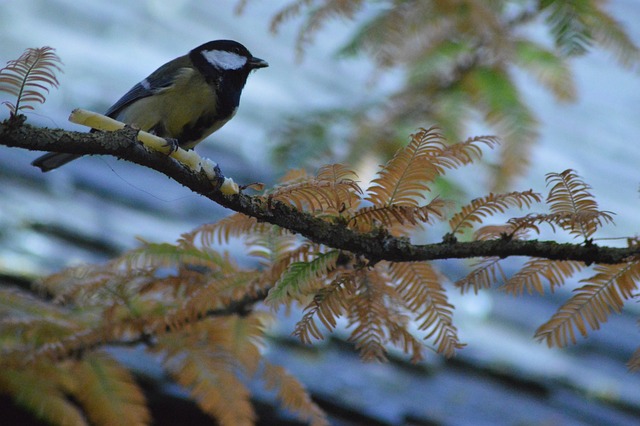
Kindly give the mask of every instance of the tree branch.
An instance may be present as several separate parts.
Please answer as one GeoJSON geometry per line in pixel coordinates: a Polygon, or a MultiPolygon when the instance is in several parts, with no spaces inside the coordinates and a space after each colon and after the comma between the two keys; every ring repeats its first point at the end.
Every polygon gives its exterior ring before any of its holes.
{"type": "Polygon", "coordinates": [[[109,155],[148,167],[164,174],[193,191],[229,209],[281,227],[303,236],[314,242],[335,248],[349,251],[365,257],[374,263],[381,260],[400,262],[432,260],[454,258],[527,256],[545,258],[553,260],[570,260],[581,261],[587,264],[596,263],[612,264],[622,262],[631,256],[640,255],[640,247],[622,248],[605,247],[594,244],[562,244],[552,241],[536,241],[499,240],[464,242],[446,242],[424,245],[413,245],[405,238],[395,238],[383,232],[359,233],[340,223],[331,223],[302,212],[287,204],[244,194],[224,195],[218,189],[220,184],[212,183],[203,172],[195,172],[164,154],[148,150],[136,140],[136,130],[127,129],[111,132],[85,133],[35,127],[27,124],[17,123],[13,120],[0,123],[0,144],[11,147],[89,155],[109,155]]]}

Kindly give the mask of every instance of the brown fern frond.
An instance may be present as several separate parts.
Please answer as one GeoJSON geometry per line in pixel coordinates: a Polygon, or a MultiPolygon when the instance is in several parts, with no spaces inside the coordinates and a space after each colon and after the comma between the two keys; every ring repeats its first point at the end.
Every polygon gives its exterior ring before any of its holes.
{"type": "Polygon", "coordinates": [[[121,266],[127,271],[138,271],[148,269],[155,269],[161,267],[178,267],[185,264],[207,268],[214,271],[227,268],[231,262],[216,251],[212,249],[182,246],[166,243],[146,243],[139,248],[128,251],[128,252],[111,262],[111,267],[115,270],[121,266]]]}
{"type": "Polygon", "coordinates": [[[500,263],[502,259],[495,257],[489,257],[479,261],[473,265],[475,269],[466,276],[455,283],[455,286],[460,289],[462,295],[472,289],[476,295],[481,289],[487,289],[499,282],[506,282],[506,276],[503,271],[500,263]]]}
{"type": "Polygon", "coordinates": [[[237,315],[211,318],[205,323],[208,342],[215,347],[222,346],[235,362],[238,362],[244,374],[251,377],[257,373],[261,363],[262,357],[262,352],[265,348],[264,337],[265,328],[273,319],[270,313],[257,311],[245,316],[237,315]],[[227,335],[222,339],[217,340],[211,338],[211,334],[219,335],[222,328],[227,335]]]}
{"type": "Polygon", "coordinates": [[[313,339],[322,340],[323,336],[315,321],[316,317],[327,331],[331,332],[336,326],[336,319],[344,314],[347,309],[347,304],[351,297],[355,292],[355,275],[353,271],[347,273],[342,273],[329,284],[316,293],[312,302],[307,305],[304,309],[305,313],[302,318],[296,325],[293,335],[300,338],[301,342],[307,344],[311,344],[313,339]]]}
{"type": "Polygon", "coordinates": [[[640,348],[638,348],[633,354],[629,361],[628,360],[627,366],[631,372],[635,372],[640,371],[640,348]]]}
{"type": "Polygon", "coordinates": [[[456,327],[452,324],[453,306],[448,301],[446,292],[441,283],[437,273],[427,262],[404,262],[402,263],[390,263],[389,268],[391,276],[397,283],[397,291],[406,307],[416,315],[415,319],[419,322],[418,329],[422,331],[427,331],[426,339],[434,338],[437,352],[449,357],[453,356],[456,350],[465,346],[459,342],[456,327]]]}
{"type": "Polygon", "coordinates": [[[79,385],[73,389],[72,395],[85,409],[92,424],[103,425],[114,425],[118,424],[135,425],[144,425],[150,423],[151,417],[147,408],[144,395],[129,371],[113,359],[103,353],[90,352],[84,355],[82,359],[73,365],[72,374],[79,385]]]}
{"type": "Polygon", "coordinates": [[[202,410],[213,417],[223,426],[244,425],[249,426],[254,423],[256,416],[249,398],[249,391],[237,375],[238,362],[222,350],[229,342],[231,338],[228,334],[228,330],[221,329],[217,337],[212,336],[215,330],[208,330],[209,344],[204,344],[201,332],[199,334],[196,326],[190,335],[186,334],[179,335],[175,334],[160,337],[154,350],[165,353],[164,366],[177,382],[188,390],[191,396],[202,410]]]}
{"type": "Polygon", "coordinates": [[[507,237],[511,239],[520,240],[526,238],[528,234],[528,228],[519,228],[511,223],[500,225],[486,225],[476,230],[473,235],[473,241],[485,241],[497,239],[501,239],[507,237]]]}
{"type": "Polygon", "coordinates": [[[265,362],[263,376],[267,390],[277,390],[279,400],[281,401],[284,408],[295,413],[296,416],[311,426],[319,426],[330,425],[324,413],[313,401],[304,385],[282,367],[265,362]]]}
{"type": "Polygon", "coordinates": [[[432,223],[436,220],[440,220],[444,219],[444,209],[447,205],[446,201],[436,198],[423,206],[403,205],[369,206],[358,209],[349,219],[348,225],[356,229],[361,232],[367,232],[376,227],[384,227],[390,230],[392,234],[403,233],[407,228],[411,228],[423,223],[432,223]]]}
{"type": "Polygon", "coordinates": [[[626,263],[614,265],[599,265],[595,266],[596,275],[580,281],[588,283],[575,290],[575,294],[562,306],[558,310],[549,321],[539,327],[534,336],[539,340],[544,340],[550,347],[554,345],[561,347],[566,346],[570,342],[575,344],[576,340],[575,328],[583,336],[587,336],[587,325],[593,330],[599,329],[601,323],[606,322],[611,311],[619,313],[624,305],[624,300],[631,298],[640,278],[640,264],[636,258],[626,263]]]}
{"type": "Polygon", "coordinates": [[[206,247],[210,247],[216,244],[228,243],[231,237],[239,237],[252,234],[254,232],[265,232],[268,227],[269,229],[272,225],[265,223],[260,223],[253,217],[248,216],[241,213],[235,213],[220,220],[214,223],[203,225],[188,233],[182,234],[181,238],[182,244],[186,244],[195,245],[198,237],[201,245],[206,247]]]}
{"type": "Polygon", "coordinates": [[[35,108],[29,103],[44,103],[46,99],[45,93],[49,93],[49,86],[56,88],[60,85],[55,73],[62,71],[61,66],[62,62],[52,47],[43,47],[41,48],[28,48],[18,59],[9,61],[6,67],[0,69],[0,91],[16,96],[16,102],[12,103],[7,101],[3,102],[9,108],[11,115],[16,115],[22,110],[31,110],[35,108]]]}
{"type": "Polygon", "coordinates": [[[424,345],[422,341],[414,336],[407,328],[405,324],[400,324],[396,322],[390,322],[386,325],[389,329],[389,342],[395,346],[402,349],[405,354],[411,354],[410,362],[417,363],[424,359],[424,345]]]}
{"type": "Polygon", "coordinates": [[[177,308],[163,316],[163,324],[158,325],[163,328],[168,327],[172,330],[178,330],[189,324],[206,317],[208,313],[218,309],[226,308],[235,301],[247,296],[254,297],[257,293],[258,289],[256,284],[260,282],[261,276],[260,271],[238,271],[229,275],[211,280],[197,287],[184,298],[177,308]]]}
{"type": "Polygon", "coordinates": [[[395,204],[403,205],[418,206],[418,201],[425,198],[425,192],[429,190],[428,183],[434,180],[438,173],[436,168],[429,160],[433,155],[434,150],[441,150],[445,147],[442,137],[436,128],[422,129],[417,133],[412,135],[410,143],[405,147],[398,150],[392,159],[378,172],[378,176],[367,190],[368,196],[365,198],[375,206],[387,206],[395,204]]]}
{"type": "Polygon", "coordinates": [[[318,211],[324,214],[339,215],[343,210],[351,208],[359,202],[359,195],[363,192],[355,180],[358,176],[351,170],[340,164],[332,164],[321,167],[314,178],[304,177],[298,177],[292,182],[276,187],[269,195],[269,199],[285,202],[293,205],[299,210],[318,211]]]}
{"type": "Polygon", "coordinates": [[[598,210],[598,205],[590,191],[591,187],[587,184],[570,168],[561,173],[550,173],[546,175],[547,185],[551,187],[546,201],[550,208],[551,213],[559,216],[555,223],[563,229],[568,230],[570,234],[588,239],[595,231],[605,223],[613,223],[612,212],[598,210]]]}
{"type": "Polygon", "coordinates": [[[363,271],[358,274],[356,293],[348,305],[348,327],[354,327],[348,340],[355,343],[355,347],[359,352],[362,359],[366,361],[386,361],[386,352],[385,345],[386,341],[385,322],[389,320],[392,316],[385,303],[385,298],[387,291],[385,281],[374,271],[363,271]]]}
{"type": "Polygon", "coordinates": [[[246,237],[245,243],[247,247],[246,253],[256,258],[264,267],[269,267],[283,260],[292,259],[291,253],[299,249],[308,251],[309,244],[305,243],[301,245],[296,236],[290,233],[283,233],[279,227],[272,226],[263,232],[254,232],[246,237]]]}
{"type": "Polygon", "coordinates": [[[70,373],[68,366],[55,363],[41,361],[31,365],[27,368],[20,368],[14,369],[3,366],[0,370],[0,394],[12,396],[16,404],[22,407],[48,423],[59,425],[65,424],[72,425],[88,425],[87,419],[78,406],[68,398],[70,391],[80,384],[75,382],[74,378],[70,373]]]}
{"type": "Polygon", "coordinates": [[[327,20],[333,17],[342,17],[350,20],[356,12],[362,7],[363,0],[326,0],[321,4],[317,4],[312,0],[294,0],[291,4],[287,5],[283,8],[272,18],[270,26],[272,32],[276,32],[281,25],[286,21],[300,15],[305,8],[308,8],[305,21],[297,36],[296,46],[296,50],[299,56],[303,53],[306,46],[311,43],[314,36],[322,27],[327,20]]]}
{"type": "Polygon", "coordinates": [[[484,197],[475,199],[469,204],[464,207],[450,219],[449,224],[453,233],[463,233],[464,229],[473,227],[473,222],[480,223],[487,217],[499,213],[504,213],[509,207],[516,207],[520,208],[529,207],[535,202],[541,201],[541,195],[529,189],[528,191],[507,193],[503,194],[490,194],[484,197]]]}
{"type": "Polygon", "coordinates": [[[470,164],[474,161],[482,157],[482,146],[485,145],[490,148],[494,148],[500,142],[496,136],[483,135],[468,138],[467,140],[449,145],[443,145],[440,149],[435,151],[432,155],[431,161],[436,167],[440,175],[443,175],[447,169],[453,169],[470,164]]]}
{"type": "Polygon", "coordinates": [[[556,290],[554,289],[564,284],[566,279],[570,278],[575,273],[579,271],[584,267],[584,263],[575,261],[551,261],[547,259],[533,258],[526,262],[524,266],[503,285],[500,289],[515,296],[520,296],[526,288],[529,295],[535,291],[544,296],[544,287],[542,279],[546,280],[552,293],[556,290]]]}
{"type": "Polygon", "coordinates": [[[508,219],[508,224],[512,227],[514,233],[522,232],[526,232],[528,230],[533,230],[536,234],[540,234],[539,224],[546,223],[550,225],[553,231],[555,231],[555,218],[550,218],[548,214],[532,214],[534,213],[521,217],[516,217],[508,219]]]}

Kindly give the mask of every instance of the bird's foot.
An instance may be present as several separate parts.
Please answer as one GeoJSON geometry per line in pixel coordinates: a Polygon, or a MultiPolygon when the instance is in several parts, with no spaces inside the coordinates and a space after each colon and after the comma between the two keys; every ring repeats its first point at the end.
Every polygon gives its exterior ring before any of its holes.
{"type": "Polygon", "coordinates": [[[169,150],[168,155],[170,155],[178,150],[180,147],[178,140],[174,138],[163,138],[166,142],[166,144],[162,146],[170,149],[169,150]]]}

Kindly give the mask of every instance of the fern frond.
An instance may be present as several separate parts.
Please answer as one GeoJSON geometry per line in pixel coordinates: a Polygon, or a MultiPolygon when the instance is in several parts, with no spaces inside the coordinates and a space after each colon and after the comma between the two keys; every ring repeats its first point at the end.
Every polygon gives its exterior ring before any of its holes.
{"type": "Polygon", "coordinates": [[[347,309],[347,304],[351,297],[355,292],[355,283],[353,271],[350,273],[342,273],[328,285],[318,291],[311,302],[304,309],[305,313],[302,318],[296,325],[293,335],[300,338],[301,342],[307,344],[311,344],[313,339],[322,340],[323,336],[315,321],[316,317],[320,321],[327,331],[331,332],[336,326],[336,319],[344,314],[347,309]]]}
{"type": "Polygon", "coordinates": [[[370,232],[373,228],[382,226],[390,230],[393,235],[395,228],[400,228],[400,232],[404,232],[407,228],[411,228],[423,223],[432,223],[436,220],[440,220],[444,219],[444,209],[448,203],[436,197],[426,205],[422,206],[403,205],[371,206],[360,208],[349,218],[348,225],[353,227],[361,232],[370,232]]]}
{"type": "Polygon", "coordinates": [[[255,296],[257,292],[257,284],[260,280],[260,271],[241,271],[211,280],[198,286],[191,292],[184,296],[182,303],[173,311],[164,315],[164,327],[168,327],[172,330],[180,330],[187,324],[193,323],[207,316],[210,311],[227,308],[232,302],[240,299],[245,296],[255,296]]]}
{"type": "Polygon", "coordinates": [[[541,3],[540,8],[548,13],[546,20],[549,25],[552,34],[556,45],[562,54],[569,56],[577,56],[586,53],[593,40],[591,28],[585,21],[586,16],[594,7],[593,3],[573,0],[571,1],[556,1],[546,0],[541,3]]]}
{"type": "Polygon", "coordinates": [[[359,201],[359,194],[363,192],[354,179],[358,176],[351,170],[340,164],[324,165],[313,178],[305,177],[301,178],[297,177],[294,181],[277,187],[268,195],[270,199],[276,200],[292,204],[299,210],[318,211],[324,214],[338,215],[344,210],[350,208],[359,201]]]}
{"type": "Polygon", "coordinates": [[[640,348],[638,348],[633,354],[629,361],[628,360],[627,366],[631,372],[636,372],[640,370],[640,348]]]}
{"type": "Polygon", "coordinates": [[[504,213],[509,207],[516,207],[520,208],[529,207],[535,202],[541,201],[541,196],[531,190],[521,192],[514,192],[503,194],[490,194],[484,197],[476,199],[464,207],[450,219],[449,223],[452,233],[463,233],[464,229],[473,227],[473,222],[482,223],[483,219],[498,213],[504,213]]]}
{"type": "Polygon", "coordinates": [[[16,60],[8,61],[7,66],[0,70],[0,91],[16,96],[15,104],[7,101],[3,102],[9,108],[11,115],[16,115],[22,110],[31,110],[35,108],[29,103],[44,103],[46,99],[45,93],[49,93],[49,86],[56,88],[60,85],[55,73],[61,71],[61,61],[53,48],[48,47],[29,48],[16,60]]]}
{"type": "Polygon", "coordinates": [[[474,269],[466,276],[455,283],[455,286],[460,289],[462,295],[472,289],[476,295],[481,289],[487,289],[499,282],[506,282],[506,276],[503,271],[500,263],[502,259],[495,257],[489,257],[479,261],[473,265],[474,269]]]}
{"type": "Polygon", "coordinates": [[[546,201],[550,208],[551,213],[559,216],[555,223],[563,229],[568,230],[570,234],[588,239],[600,227],[605,223],[613,223],[612,213],[598,210],[598,205],[590,191],[591,187],[587,184],[570,168],[561,173],[550,173],[546,175],[547,185],[551,187],[546,201]]]}
{"type": "Polygon", "coordinates": [[[468,165],[482,157],[482,149],[483,145],[492,149],[499,144],[499,139],[494,136],[482,135],[468,138],[464,141],[442,146],[440,149],[435,150],[431,156],[431,161],[436,167],[440,175],[443,175],[447,169],[454,169],[464,165],[468,165]]]}
{"type": "Polygon", "coordinates": [[[57,364],[40,361],[26,368],[12,369],[4,366],[0,370],[0,393],[11,396],[17,405],[22,407],[50,424],[78,426],[90,425],[83,414],[76,404],[69,400],[68,395],[78,384],[67,369],[57,364]]]}
{"type": "Polygon", "coordinates": [[[475,241],[485,241],[504,238],[506,237],[517,240],[524,239],[528,234],[528,228],[518,228],[510,223],[502,225],[487,225],[477,229],[474,233],[472,239],[475,241]]]}
{"type": "Polygon", "coordinates": [[[558,100],[565,101],[573,101],[576,97],[576,91],[575,82],[567,61],[563,58],[557,55],[554,51],[547,49],[541,45],[532,41],[524,39],[517,39],[514,44],[514,59],[523,71],[528,72],[543,86],[553,93],[558,100]]]}
{"type": "Polygon", "coordinates": [[[422,331],[427,331],[426,339],[434,338],[437,352],[449,357],[455,355],[455,350],[463,347],[458,338],[457,330],[452,321],[453,307],[448,301],[446,293],[435,270],[427,262],[405,262],[401,263],[390,263],[389,268],[391,276],[397,283],[397,291],[406,307],[415,314],[415,319],[419,322],[418,329],[422,331]]]}
{"type": "Polygon", "coordinates": [[[131,250],[121,256],[112,263],[113,267],[123,266],[127,271],[137,270],[154,269],[162,267],[179,267],[185,264],[203,267],[214,271],[229,267],[229,260],[225,258],[216,251],[211,249],[182,246],[166,243],[146,243],[139,248],[131,250]]]}
{"type": "Polygon", "coordinates": [[[257,373],[262,359],[262,353],[265,348],[264,335],[266,326],[271,322],[273,318],[269,313],[257,311],[245,316],[235,315],[213,318],[204,323],[207,328],[208,333],[218,335],[221,328],[229,336],[219,340],[212,339],[208,336],[209,343],[215,346],[223,346],[225,350],[240,366],[244,375],[251,377],[257,373]]]}
{"type": "Polygon", "coordinates": [[[82,359],[74,365],[72,373],[79,384],[73,393],[74,398],[82,405],[92,423],[98,425],[144,425],[150,423],[151,417],[146,405],[145,398],[142,391],[136,383],[129,371],[107,355],[102,353],[91,352],[84,355],[82,359]]]}
{"type": "Polygon", "coordinates": [[[182,234],[181,239],[184,243],[195,245],[196,239],[199,235],[199,241],[202,246],[206,247],[210,247],[216,244],[220,245],[224,243],[228,243],[231,237],[239,237],[250,234],[254,232],[265,232],[268,227],[269,229],[272,225],[265,223],[260,223],[253,217],[248,216],[241,213],[236,213],[219,220],[214,223],[203,225],[188,233],[182,234]]]}
{"type": "Polygon", "coordinates": [[[535,291],[544,296],[544,288],[542,279],[545,279],[549,286],[550,291],[553,293],[556,287],[563,285],[567,279],[584,267],[584,263],[575,261],[551,261],[547,259],[534,258],[527,261],[525,265],[503,285],[500,289],[515,296],[520,296],[526,288],[529,295],[535,291]]]}
{"type": "Polygon", "coordinates": [[[390,319],[391,315],[385,303],[386,284],[376,271],[361,271],[358,275],[358,287],[355,295],[348,305],[348,328],[354,326],[348,340],[355,343],[355,347],[359,352],[362,359],[366,361],[386,361],[386,352],[385,345],[386,341],[385,322],[390,319]]]}
{"type": "Polygon", "coordinates": [[[363,6],[363,0],[353,0],[349,1],[339,0],[324,0],[322,4],[317,4],[312,0],[294,0],[292,3],[286,6],[273,17],[270,25],[271,31],[276,32],[282,23],[292,18],[301,14],[304,7],[309,9],[304,23],[298,33],[296,44],[296,50],[298,55],[302,55],[306,46],[310,44],[315,34],[320,30],[327,20],[333,17],[342,17],[350,20],[356,12],[363,6]]]}
{"type": "Polygon", "coordinates": [[[580,282],[588,283],[575,290],[575,294],[562,306],[558,310],[549,321],[539,327],[534,336],[539,340],[544,340],[550,347],[555,345],[561,347],[568,345],[569,341],[575,344],[576,340],[575,328],[583,336],[587,336],[587,325],[594,330],[599,329],[601,323],[606,322],[611,311],[619,313],[624,305],[624,300],[633,298],[633,291],[637,289],[637,283],[640,279],[640,263],[635,259],[623,264],[611,265],[597,265],[595,269],[597,274],[580,282]]]}
{"type": "Polygon", "coordinates": [[[252,405],[249,399],[249,391],[237,375],[238,364],[230,357],[218,352],[213,344],[204,345],[187,337],[172,335],[159,338],[156,350],[162,350],[166,351],[164,366],[175,380],[189,391],[191,396],[202,410],[216,419],[223,426],[245,425],[249,426],[253,424],[256,418],[252,405]]]}
{"type": "Polygon", "coordinates": [[[422,129],[417,133],[412,135],[410,143],[405,147],[400,149],[394,156],[378,173],[378,177],[372,181],[372,185],[366,190],[369,195],[365,198],[375,206],[403,205],[418,206],[418,201],[425,198],[424,193],[429,190],[428,183],[434,180],[438,173],[436,168],[429,160],[435,149],[443,150],[445,146],[441,136],[435,127],[428,129],[422,129]]]}
{"type": "Polygon", "coordinates": [[[437,177],[445,173],[446,169],[452,169],[470,163],[481,156],[481,144],[487,145],[491,147],[497,143],[497,138],[490,136],[481,136],[470,138],[463,142],[447,145],[436,127],[432,127],[428,129],[422,129],[412,136],[410,143],[404,148],[398,150],[394,156],[378,173],[378,177],[373,180],[367,191],[368,195],[366,199],[376,206],[402,205],[417,206],[420,200],[425,198],[425,193],[430,190],[429,184],[437,177]]]}
{"type": "Polygon", "coordinates": [[[265,362],[263,376],[267,390],[277,390],[279,399],[285,409],[294,412],[299,419],[312,426],[319,426],[330,425],[324,413],[312,400],[305,386],[282,367],[265,362]]]}
{"type": "Polygon", "coordinates": [[[389,340],[392,345],[399,348],[406,354],[410,354],[410,363],[418,363],[424,359],[424,345],[422,341],[414,336],[407,328],[405,324],[400,324],[396,322],[389,322],[387,325],[389,333],[389,340]]]}
{"type": "Polygon", "coordinates": [[[640,60],[640,50],[628,34],[624,31],[624,27],[614,18],[600,7],[596,6],[596,13],[587,16],[589,29],[591,30],[594,40],[603,47],[611,52],[615,58],[622,66],[636,70],[640,60]]]}
{"type": "Polygon", "coordinates": [[[264,303],[275,307],[285,299],[290,298],[296,299],[307,294],[316,286],[327,279],[331,270],[335,269],[340,250],[333,250],[326,253],[321,253],[314,259],[308,262],[299,262],[291,263],[274,287],[270,290],[264,303]]]}

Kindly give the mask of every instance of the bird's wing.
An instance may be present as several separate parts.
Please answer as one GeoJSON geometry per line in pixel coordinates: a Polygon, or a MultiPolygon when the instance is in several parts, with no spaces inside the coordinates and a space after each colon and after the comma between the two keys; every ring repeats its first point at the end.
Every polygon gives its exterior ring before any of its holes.
{"type": "Polygon", "coordinates": [[[152,95],[163,89],[172,85],[175,80],[180,74],[180,69],[188,65],[188,58],[184,56],[167,63],[159,68],[146,78],[134,86],[114,104],[108,109],[105,115],[115,119],[124,108],[138,100],[152,95]]]}

